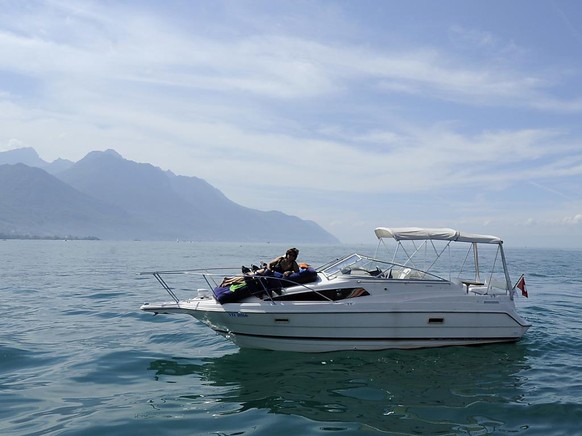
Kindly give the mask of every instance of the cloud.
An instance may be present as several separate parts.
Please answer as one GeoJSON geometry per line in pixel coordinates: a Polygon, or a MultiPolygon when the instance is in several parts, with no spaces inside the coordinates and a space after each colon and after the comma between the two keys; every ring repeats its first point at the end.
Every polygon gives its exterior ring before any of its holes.
{"type": "Polygon", "coordinates": [[[537,109],[544,111],[556,112],[560,113],[577,113],[582,112],[582,98],[575,98],[571,100],[564,100],[550,97],[546,96],[541,96],[533,101],[532,100],[531,106],[537,109]]]}
{"type": "Polygon", "coordinates": [[[27,147],[27,144],[26,144],[20,140],[15,138],[9,138],[7,142],[4,144],[0,144],[0,151],[7,151],[27,147]]]}
{"type": "Polygon", "coordinates": [[[577,215],[565,217],[563,220],[564,223],[568,225],[577,225],[582,223],[582,214],[575,214],[577,215]]]}
{"type": "MultiPolygon", "coordinates": [[[[551,110],[581,111],[579,99],[561,100],[545,95],[544,91],[550,83],[547,78],[516,70],[492,66],[480,62],[471,67],[453,55],[433,47],[407,48],[401,51],[313,40],[287,34],[246,34],[235,37],[227,34],[212,38],[183,27],[174,27],[154,15],[154,11],[131,13],[122,5],[116,7],[122,10],[107,10],[98,3],[82,3],[78,6],[52,1],[53,9],[33,8],[37,13],[28,14],[17,30],[0,32],[0,56],[5,62],[5,68],[54,80],[56,76],[97,78],[110,81],[135,81],[148,85],[173,86],[220,93],[239,92],[276,99],[305,99],[339,93],[356,83],[371,83],[380,92],[413,94],[472,104],[493,104],[516,105],[551,110]]],[[[494,45],[494,37],[489,34],[457,29],[467,37],[489,46],[494,45]]]]}

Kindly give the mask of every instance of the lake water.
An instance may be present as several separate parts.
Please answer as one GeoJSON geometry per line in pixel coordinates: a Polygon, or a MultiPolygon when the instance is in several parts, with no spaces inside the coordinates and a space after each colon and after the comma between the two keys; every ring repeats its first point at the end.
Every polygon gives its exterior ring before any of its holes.
{"type": "MultiPolygon", "coordinates": [[[[242,350],[187,316],[156,316],[138,311],[143,302],[170,299],[153,278],[139,277],[139,271],[195,268],[205,266],[234,266],[268,260],[284,252],[287,247],[270,244],[217,244],[85,241],[0,241],[0,291],[1,298],[0,337],[0,435],[120,435],[143,434],[186,435],[240,435],[465,434],[582,435],[582,251],[506,249],[513,281],[525,272],[530,298],[517,299],[518,312],[533,324],[521,342],[513,344],[401,351],[306,354],[242,350]]],[[[373,246],[302,246],[300,258],[314,265],[353,251],[373,252],[373,246]]]]}

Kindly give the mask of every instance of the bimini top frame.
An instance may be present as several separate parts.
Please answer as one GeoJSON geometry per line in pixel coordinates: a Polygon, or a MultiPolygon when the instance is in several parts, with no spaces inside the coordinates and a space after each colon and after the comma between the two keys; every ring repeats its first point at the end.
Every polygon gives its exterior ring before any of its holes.
{"type": "MultiPolygon", "coordinates": [[[[401,241],[424,241],[425,243],[435,241],[447,241],[445,248],[439,250],[432,244],[436,256],[433,265],[449,246],[451,242],[459,242],[472,244],[475,268],[476,280],[480,281],[479,274],[479,258],[477,244],[496,244],[501,258],[502,266],[506,284],[506,290],[511,292],[512,288],[503,247],[503,241],[498,237],[490,235],[485,235],[463,232],[449,228],[428,228],[412,227],[396,228],[378,227],[374,231],[381,244],[383,239],[393,239],[398,242],[398,246],[402,248],[411,262],[413,258],[421,248],[415,245],[416,249],[412,254],[408,253],[401,243],[401,241]]],[[[428,270],[433,266],[431,265],[428,270]]]]}
{"type": "Polygon", "coordinates": [[[500,238],[490,235],[482,235],[463,232],[448,228],[422,228],[416,227],[394,228],[379,227],[375,229],[375,233],[378,239],[391,238],[397,241],[406,240],[435,240],[452,241],[473,243],[502,244],[503,242],[500,238]]]}

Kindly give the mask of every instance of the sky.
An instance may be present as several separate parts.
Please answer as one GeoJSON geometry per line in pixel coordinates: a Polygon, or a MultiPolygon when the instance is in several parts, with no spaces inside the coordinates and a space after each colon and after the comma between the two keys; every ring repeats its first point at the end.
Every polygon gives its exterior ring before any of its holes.
{"type": "Polygon", "coordinates": [[[314,221],[345,243],[373,243],[373,228],[409,226],[445,227],[500,236],[507,246],[582,248],[582,2],[575,0],[494,0],[482,1],[360,0],[356,1],[148,0],[0,0],[0,151],[32,146],[44,160],[66,159],[77,161],[93,150],[114,149],[127,159],[149,163],[180,175],[202,177],[238,204],[261,210],[277,210],[314,221]]]}

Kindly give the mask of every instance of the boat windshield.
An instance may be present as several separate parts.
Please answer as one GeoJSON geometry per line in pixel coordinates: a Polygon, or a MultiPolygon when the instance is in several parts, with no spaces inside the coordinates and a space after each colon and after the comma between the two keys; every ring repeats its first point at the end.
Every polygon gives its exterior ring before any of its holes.
{"type": "Polygon", "coordinates": [[[430,272],[421,270],[409,265],[386,261],[371,257],[355,253],[340,259],[338,259],[323,266],[318,270],[327,276],[345,275],[397,279],[422,280],[446,280],[443,278],[430,272]]]}
{"type": "Polygon", "coordinates": [[[354,253],[343,258],[337,259],[321,267],[320,271],[329,276],[344,272],[349,269],[358,268],[365,268],[371,265],[370,258],[354,253]]]}

